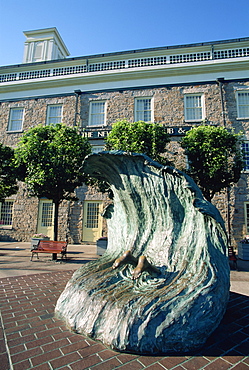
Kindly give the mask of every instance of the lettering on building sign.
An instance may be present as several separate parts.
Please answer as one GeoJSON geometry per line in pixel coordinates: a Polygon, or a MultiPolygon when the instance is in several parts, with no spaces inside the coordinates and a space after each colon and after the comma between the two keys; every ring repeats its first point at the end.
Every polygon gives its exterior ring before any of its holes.
{"type": "MultiPolygon", "coordinates": [[[[89,129],[85,129],[82,133],[83,136],[91,140],[92,139],[103,139],[107,137],[111,130],[112,129],[101,129],[97,130],[89,129]]],[[[166,131],[169,135],[170,136],[184,136],[188,130],[189,131],[192,127],[190,126],[185,126],[177,127],[179,126],[175,126],[173,127],[165,127],[166,131]]]]}
{"type": "Polygon", "coordinates": [[[111,131],[111,129],[107,129],[105,130],[87,130],[83,131],[82,135],[87,138],[90,139],[102,139],[108,136],[109,132],[111,131]]]}
{"type": "Polygon", "coordinates": [[[167,133],[171,136],[183,136],[185,135],[187,131],[191,130],[193,128],[190,126],[186,126],[180,127],[174,126],[176,127],[166,127],[166,129],[167,133]]]}

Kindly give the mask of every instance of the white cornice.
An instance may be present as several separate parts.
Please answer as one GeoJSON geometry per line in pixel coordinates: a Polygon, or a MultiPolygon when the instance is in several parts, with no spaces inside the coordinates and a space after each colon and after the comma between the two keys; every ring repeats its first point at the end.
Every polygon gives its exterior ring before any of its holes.
{"type": "Polygon", "coordinates": [[[216,61],[207,61],[199,63],[187,63],[179,65],[156,66],[139,68],[131,68],[127,70],[118,70],[84,73],[75,75],[57,76],[52,77],[2,83],[0,85],[0,100],[5,100],[59,94],[65,94],[72,93],[76,89],[81,89],[82,92],[87,91],[99,91],[115,89],[147,87],[152,86],[160,86],[178,84],[199,83],[214,81],[219,77],[227,79],[249,79],[249,75],[248,64],[249,58],[233,61],[230,59],[222,62],[218,60],[216,61]]]}

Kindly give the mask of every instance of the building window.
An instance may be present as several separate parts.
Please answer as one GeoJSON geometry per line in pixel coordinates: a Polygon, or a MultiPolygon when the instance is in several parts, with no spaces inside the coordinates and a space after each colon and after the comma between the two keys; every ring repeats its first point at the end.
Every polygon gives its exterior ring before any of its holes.
{"type": "Polygon", "coordinates": [[[245,202],[244,205],[244,210],[245,220],[246,234],[249,234],[249,202],[245,202]]]}
{"type": "Polygon", "coordinates": [[[152,98],[136,98],[135,101],[135,121],[153,122],[153,117],[152,102],[152,98]]]}
{"type": "Polygon", "coordinates": [[[185,117],[185,121],[200,121],[204,119],[204,96],[201,94],[196,95],[190,94],[192,95],[184,95],[184,101],[185,117]]]}
{"type": "Polygon", "coordinates": [[[0,204],[0,226],[10,226],[12,225],[13,217],[13,207],[14,201],[12,200],[7,200],[1,203],[0,204]]]}
{"type": "Polygon", "coordinates": [[[103,144],[102,146],[94,145],[92,147],[92,153],[98,153],[105,150],[103,144]]]}
{"type": "Polygon", "coordinates": [[[106,102],[104,101],[93,101],[91,102],[90,103],[90,111],[89,122],[89,126],[104,126],[106,123],[106,102]]]}
{"type": "Polygon", "coordinates": [[[237,112],[238,118],[249,118],[249,92],[237,92],[237,112]]]}
{"type": "Polygon", "coordinates": [[[100,211],[99,207],[99,203],[88,203],[87,206],[87,218],[86,227],[89,228],[98,228],[99,213],[100,211]]]}
{"type": "Polygon", "coordinates": [[[44,202],[42,205],[42,209],[41,226],[44,227],[50,227],[52,226],[53,218],[53,203],[44,202]]]}
{"type": "Polygon", "coordinates": [[[59,105],[49,105],[47,109],[47,117],[46,124],[49,125],[51,124],[54,125],[62,122],[62,104],[57,104],[59,105]]]}
{"type": "Polygon", "coordinates": [[[244,163],[245,165],[244,164],[244,169],[245,171],[249,171],[249,141],[246,141],[242,143],[242,150],[244,163]]]}
{"type": "Polygon", "coordinates": [[[8,127],[8,131],[22,131],[24,114],[24,108],[11,108],[10,111],[9,123],[8,127]]]}

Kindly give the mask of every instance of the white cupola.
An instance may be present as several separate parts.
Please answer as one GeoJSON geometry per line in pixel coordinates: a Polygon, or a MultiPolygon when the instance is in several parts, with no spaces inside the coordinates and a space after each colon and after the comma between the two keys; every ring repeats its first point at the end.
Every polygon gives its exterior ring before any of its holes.
{"type": "Polygon", "coordinates": [[[26,37],[26,41],[24,47],[24,52],[23,63],[29,63],[46,61],[59,59],[63,59],[70,55],[68,50],[61,37],[57,29],[55,28],[49,28],[37,30],[29,31],[25,31],[24,34],[26,37]]]}

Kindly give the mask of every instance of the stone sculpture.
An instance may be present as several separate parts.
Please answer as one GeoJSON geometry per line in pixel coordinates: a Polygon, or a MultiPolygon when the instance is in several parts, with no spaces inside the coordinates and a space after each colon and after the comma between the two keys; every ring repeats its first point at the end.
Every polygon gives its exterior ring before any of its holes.
{"type": "Polygon", "coordinates": [[[108,249],[102,257],[83,266],[75,272],[58,301],[55,310],[57,317],[62,318],[71,330],[101,341],[115,350],[144,354],[187,352],[201,347],[220,322],[226,309],[229,295],[229,266],[226,254],[227,238],[223,221],[217,209],[205,200],[193,180],[183,173],[171,167],[164,167],[144,155],[119,152],[104,152],[88,156],[83,166],[83,171],[110,184],[114,202],[104,211],[108,222],[108,249]]]}

